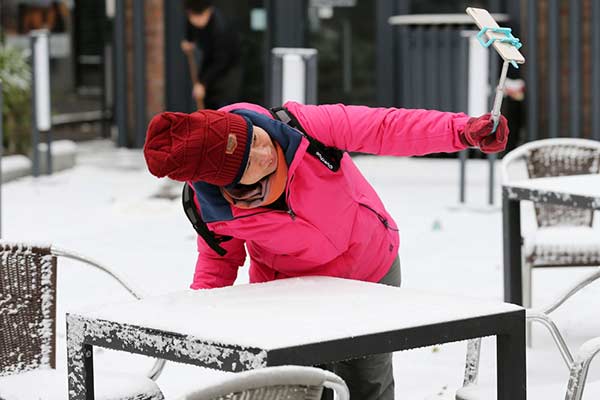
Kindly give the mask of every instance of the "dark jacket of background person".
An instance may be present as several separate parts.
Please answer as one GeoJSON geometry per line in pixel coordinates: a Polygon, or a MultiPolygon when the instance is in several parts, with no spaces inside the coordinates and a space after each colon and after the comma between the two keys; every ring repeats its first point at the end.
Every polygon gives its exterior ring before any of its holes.
{"type": "Polygon", "coordinates": [[[235,28],[219,9],[215,7],[209,22],[205,28],[199,29],[187,22],[185,39],[195,43],[200,52],[201,60],[198,73],[199,82],[205,86],[206,90],[205,104],[206,108],[215,109],[239,100],[239,96],[241,81],[241,58],[240,39],[235,28]]]}

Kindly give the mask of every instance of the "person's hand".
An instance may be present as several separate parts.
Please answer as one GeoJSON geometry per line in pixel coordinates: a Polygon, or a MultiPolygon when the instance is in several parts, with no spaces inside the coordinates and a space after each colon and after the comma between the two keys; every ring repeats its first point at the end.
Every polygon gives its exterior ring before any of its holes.
{"type": "Polygon", "coordinates": [[[506,118],[500,115],[496,131],[492,134],[494,123],[491,118],[491,114],[488,113],[484,115],[476,118],[470,118],[460,136],[461,141],[467,146],[478,147],[483,153],[495,153],[504,150],[506,147],[509,131],[506,118]]]}
{"type": "Polygon", "coordinates": [[[196,101],[198,109],[203,109],[204,107],[204,99],[206,94],[206,90],[204,85],[200,83],[195,83],[193,86],[193,90],[192,94],[193,96],[196,101]]]}
{"type": "Polygon", "coordinates": [[[191,42],[186,40],[182,40],[181,43],[181,47],[182,51],[186,54],[189,54],[193,52],[195,47],[195,46],[194,42],[191,42]]]}

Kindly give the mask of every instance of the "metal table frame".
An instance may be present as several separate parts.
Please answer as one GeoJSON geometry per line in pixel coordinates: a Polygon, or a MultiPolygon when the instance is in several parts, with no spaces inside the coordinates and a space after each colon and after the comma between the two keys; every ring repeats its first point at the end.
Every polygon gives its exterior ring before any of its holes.
{"type": "Polygon", "coordinates": [[[403,350],[485,336],[497,335],[497,364],[498,400],[525,400],[526,393],[525,309],[517,309],[468,318],[445,321],[382,332],[375,332],[357,336],[272,349],[256,348],[208,341],[200,337],[89,317],[79,314],[67,314],[67,355],[69,383],[69,400],[89,400],[94,398],[93,346],[98,346],[226,371],[237,372],[264,367],[289,364],[300,365],[315,365],[373,354],[403,350]]]}

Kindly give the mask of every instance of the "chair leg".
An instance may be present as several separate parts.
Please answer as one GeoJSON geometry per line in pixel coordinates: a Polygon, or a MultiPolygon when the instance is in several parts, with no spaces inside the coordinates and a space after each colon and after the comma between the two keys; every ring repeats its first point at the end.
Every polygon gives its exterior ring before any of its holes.
{"type": "MultiPolygon", "coordinates": [[[[523,307],[527,308],[531,308],[532,304],[532,264],[524,260],[523,264],[522,275],[522,291],[523,307]]],[[[527,321],[526,328],[526,341],[527,347],[532,347],[532,323],[527,321]]]]}

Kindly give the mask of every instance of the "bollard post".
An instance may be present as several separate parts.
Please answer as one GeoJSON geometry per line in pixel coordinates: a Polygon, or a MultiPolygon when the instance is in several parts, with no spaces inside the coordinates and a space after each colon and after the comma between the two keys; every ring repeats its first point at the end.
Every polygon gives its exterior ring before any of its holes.
{"type": "Polygon", "coordinates": [[[46,137],[47,146],[46,163],[46,174],[52,174],[52,159],[51,146],[52,142],[51,129],[50,90],[49,53],[49,32],[45,29],[30,31],[31,46],[32,78],[32,128],[33,176],[38,177],[40,172],[38,147],[40,140],[40,136],[43,132],[46,137]]]}
{"type": "Polygon", "coordinates": [[[2,183],[3,179],[2,172],[2,163],[4,143],[3,134],[3,93],[3,87],[2,80],[0,80],[0,239],[2,236],[2,183]]]}
{"type": "Polygon", "coordinates": [[[291,100],[306,104],[317,104],[317,50],[310,48],[272,48],[272,56],[271,74],[272,78],[271,87],[271,106],[279,106],[286,102],[291,100]]]}

